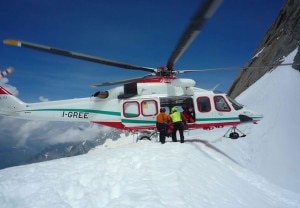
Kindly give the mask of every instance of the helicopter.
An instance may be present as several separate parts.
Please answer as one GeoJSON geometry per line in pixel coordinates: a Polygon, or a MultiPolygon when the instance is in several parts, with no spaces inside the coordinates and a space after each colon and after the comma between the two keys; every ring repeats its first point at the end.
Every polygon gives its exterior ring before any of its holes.
{"type": "Polygon", "coordinates": [[[221,3],[221,0],[206,0],[200,5],[180,39],[167,62],[166,66],[156,68],[140,66],[135,65],[102,58],[34,43],[17,40],[3,40],[4,44],[32,49],[54,54],[83,60],[126,69],[131,70],[138,70],[148,72],[145,76],[91,85],[95,87],[118,85],[110,89],[96,92],[92,97],[34,103],[25,103],[15,96],[2,86],[0,86],[0,115],[9,116],[20,118],[56,121],[87,122],[111,127],[129,132],[147,133],[148,139],[156,133],[156,118],[161,108],[166,108],[168,113],[173,106],[180,108],[183,106],[188,110],[193,120],[186,123],[188,130],[199,129],[203,129],[210,130],[215,128],[230,127],[228,131],[224,136],[234,139],[247,136],[237,129],[237,126],[243,123],[250,122],[255,124],[264,117],[263,115],[239,103],[224,93],[204,89],[195,87],[196,83],[193,79],[180,78],[176,78],[177,74],[198,72],[202,72],[207,70],[175,70],[174,65],[185,51],[197,35],[203,25],[213,14],[221,3]]]}

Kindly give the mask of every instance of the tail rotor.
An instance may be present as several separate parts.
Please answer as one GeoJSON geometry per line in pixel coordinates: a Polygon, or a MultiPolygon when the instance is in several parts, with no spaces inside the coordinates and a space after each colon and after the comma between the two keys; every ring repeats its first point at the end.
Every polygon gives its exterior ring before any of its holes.
{"type": "Polygon", "coordinates": [[[12,67],[8,67],[7,69],[1,72],[0,70],[0,78],[3,77],[4,77],[9,74],[13,72],[14,70],[14,68],[12,67]]]}

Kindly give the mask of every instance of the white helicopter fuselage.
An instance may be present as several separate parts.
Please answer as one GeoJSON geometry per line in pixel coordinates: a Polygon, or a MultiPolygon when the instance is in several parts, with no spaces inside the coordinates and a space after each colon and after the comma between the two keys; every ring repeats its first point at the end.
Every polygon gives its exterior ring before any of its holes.
{"type": "Polygon", "coordinates": [[[0,86],[0,114],[10,116],[29,119],[37,119],[59,121],[75,121],[90,122],[130,131],[156,129],[156,117],[159,113],[161,107],[166,108],[168,113],[172,107],[177,107],[180,111],[184,109],[184,113],[189,114],[190,118],[187,122],[187,126],[191,129],[198,128],[211,129],[215,127],[232,126],[234,131],[229,134],[230,138],[237,138],[235,126],[244,122],[255,122],[261,119],[262,115],[245,107],[237,103],[223,93],[218,93],[195,87],[195,82],[190,79],[176,79],[175,75],[184,73],[201,72],[208,71],[217,69],[195,70],[175,70],[174,66],[176,63],[192,42],[200,31],[205,22],[211,17],[221,3],[221,0],[212,0],[208,1],[204,1],[197,9],[166,63],[166,66],[158,67],[148,67],[131,64],[61,49],[29,42],[8,39],[3,41],[5,44],[18,47],[23,47],[58,55],[92,62],[125,69],[132,70],[137,70],[147,72],[145,76],[98,84],[92,86],[104,86],[116,84],[125,84],[122,86],[113,88],[107,91],[97,93],[93,96],[88,98],[56,101],[37,103],[25,103],[15,97],[4,88],[0,86]]]}
{"type": "Polygon", "coordinates": [[[225,94],[194,87],[195,83],[192,79],[181,79],[157,77],[113,88],[107,91],[96,93],[93,97],[55,101],[51,101],[36,103],[24,103],[1,86],[0,93],[0,114],[15,117],[27,119],[34,119],[54,121],[74,121],[95,123],[116,128],[130,131],[156,129],[156,116],[158,115],[160,107],[165,107],[168,112],[171,107],[176,106],[180,109],[182,105],[187,105],[193,117],[193,121],[187,124],[190,129],[204,128],[205,129],[217,128],[227,126],[235,126],[244,122],[255,122],[261,119],[262,115],[248,108],[237,103],[225,94]]]}

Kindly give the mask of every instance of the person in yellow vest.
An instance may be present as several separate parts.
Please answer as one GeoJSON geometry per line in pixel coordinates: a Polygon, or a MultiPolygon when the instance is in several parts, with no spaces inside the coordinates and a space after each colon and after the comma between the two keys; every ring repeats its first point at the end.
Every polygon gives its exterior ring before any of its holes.
{"type": "Polygon", "coordinates": [[[174,126],[174,128],[172,134],[172,140],[173,142],[177,142],[177,138],[176,134],[178,129],[180,136],[180,142],[183,143],[184,143],[184,130],[183,119],[184,121],[182,114],[179,112],[178,111],[176,107],[172,107],[170,117],[172,122],[174,126]]]}
{"type": "Polygon", "coordinates": [[[163,144],[165,143],[165,139],[167,132],[167,128],[168,124],[170,121],[170,116],[165,113],[166,111],[166,109],[162,107],[160,110],[160,113],[157,115],[156,120],[156,125],[157,129],[159,132],[160,143],[161,142],[163,144]]]}

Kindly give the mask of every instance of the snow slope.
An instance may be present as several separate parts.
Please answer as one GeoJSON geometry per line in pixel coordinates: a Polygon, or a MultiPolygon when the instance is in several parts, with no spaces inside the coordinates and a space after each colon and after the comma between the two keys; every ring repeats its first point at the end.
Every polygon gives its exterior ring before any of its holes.
{"type": "Polygon", "coordinates": [[[300,195],[285,190],[268,182],[263,178],[248,171],[209,146],[199,139],[199,142],[188,142],[184,144],[176,143],[169,143],[162,145],[158,143],[142,142],[111,148],[99,148],[85,155],[25,166],[5,169],[1,171],[0,178],[1,184],[0,204],[4,207],[296,207],[300,205],[300,195]]]}
{"type": "MultiPolygon", "coordinates": [[[[289,66],[280,66],[260,79],[251,89],[243,93],[238,100],[243,103],[245,103],[249,106],[264,114],[264,119],[260,122],[258,126],[254,126],[251,130],[251,134],[244,142],[248,145],[248,150],[244,150],[248,155],[248,161],[243,163],[247,168],[260,174],[276,184],[283,187],[294,191],[300,193],[300,153],[299,149],[300,145],[300,110],[299,106],[300,100],[300,73],[289,66]]],[[[298,50],[296,50],[286,57],[284,63],[292,63],[295,56],[298,50]]]]}
{"type": "MultiPolygon", "coordinates": [[[[299,166],[300,154],[298,150],[299,144],[299,107],[298,109],[300,74],[296,71],[286,66],[279,67],[263,77],[238,98],[239,101],[264,114],[264,118],[258,125],[247,125],[239,127],[249,136],[235,140],[221,138],[227,129],[218,129],[214,131],[205,131],[199,130],[186,133],[186,143],[182,144],[169,142],[163,145],[155,142],[143,141],[136,143],[133,136],[121,138],[117,141],[107,140],[105,144],[96,148],[85,155],[29,165],[4,169],[0,171],[0,207],[41,207],[45,208],[50,207],[140,207],[220,207],[224,208],[241,207],[260,207],[265,208],[300,207],[299,166]]],[[[293,52],[286,60],[293,58],[293,52]]]]}

